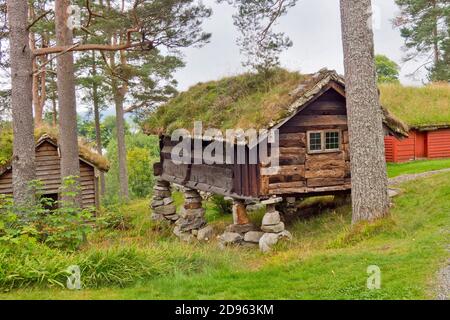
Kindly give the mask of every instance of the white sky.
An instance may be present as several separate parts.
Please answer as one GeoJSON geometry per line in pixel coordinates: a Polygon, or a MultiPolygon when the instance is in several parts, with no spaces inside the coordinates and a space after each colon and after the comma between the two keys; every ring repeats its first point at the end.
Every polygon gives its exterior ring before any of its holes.
{"type": "MultiPolygon", "coordinates": [[[[292,39],[294,45],[281,55],[281,65],[286,68],[306,73],[313,73],[324,67],[334,69],[343,75],[343,55],[342,51],[339,0],[298,0],[297,5],[289,10],[288,14],[280,19],[279,23],[275,26],[277,31],[282,31],[292,39]]],[[[234,26],[232,17],[236,9],[226,3],[217,4],[215,0],[203,0],[205,4],[213,8],[213,16],[204,23],[204,30],[212,34],[211,42],[200,48],[188,48],[183,51],[186,63],[186,67],[176,73],[175,77],[179,83],[178,89],[182,91],[199,82],[218,79],[225,76],[236,75],[246,70],[240,65],[243,59],[236,44],[237,32],[234,26]]],[[[392,19],[397,15],[399,10],[393,0],[372,0],[377,23],[374,30],[375,40],[375,52],[387,55],[401,66],[401,83],[408,85],[420,85],[427,80],[424,73],[416,75],[415,79],[407,76],[423,63],[423,61],[412,61],[404,64],[401,58],[405,55],[402,49],[404,42],[398,29],[394,29],[392,25],[392,19]]],[[[84,113],[86,109],[78,98],[78,111],[84,113]]],[[[115,114],[114,108],[110,107],[103,115],[115,114]]]]}
{"type": "MultiPolygon", "coordinates": [[[[324,67],[334,69],[343,75],[343,61],[339,5],[339,0],[298,0],[297,5],[291,9],[287,15],[281,18],[275,29],[285,32],[293,42],[293,46],[281,55],[281,65],[291,70],[297,70],[307,73],[313,73],[324,67]]],[[[217,5],[214,0],[204,0],[205,4],[213,8],[213,15],[204,25],[205,31],[213,33],[211,42],[202,48],[194,48],[184,50],[187,66],[176,74],[180,90],[185,90],[190,86],[202,81],[213,80],[225,76],[235,75],[245,70],[241,65],[242,58],[235,42],[237,35],[232,18],[235,9],[226,4],[217,5]]],[[[425,79],[424,75],[419,75],[419,79],[412,79],[406,76],[412,72],[420,65],[420,61],[403,64],[401,59],[404,55],[402,48],[404,43],[398,29],[393,29],[391,21],[399,11],[393,0],[372,0],[377,23],[375,30],[375,52],[385,54],[401,66],[401,83],[412,85],[420,85],[425,79]]]]}

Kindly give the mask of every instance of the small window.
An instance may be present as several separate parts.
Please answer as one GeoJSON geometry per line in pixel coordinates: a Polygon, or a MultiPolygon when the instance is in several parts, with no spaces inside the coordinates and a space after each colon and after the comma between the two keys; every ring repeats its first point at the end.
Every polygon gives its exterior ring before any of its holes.
{"type": "Polygon", "coordinates": [[[314,131],[308,132],[308,152],[311,153],[334,152],[340,150],[340,131],[334,130],[325,130],[323,131],[314,131]]]}
{"type": "Polygon", "coordinates": [[[325,150],[339,150],[339,132],[335,131],[331,131],[333,132],[325,132],[325,150]]]}
{"type": "Polygon", "coordinates": [[[311,133],[310,134],[310,140],[309,147],[310,151],[321,151],[322,149],[322,137],[320,132],[313,132],[311,133]]]}

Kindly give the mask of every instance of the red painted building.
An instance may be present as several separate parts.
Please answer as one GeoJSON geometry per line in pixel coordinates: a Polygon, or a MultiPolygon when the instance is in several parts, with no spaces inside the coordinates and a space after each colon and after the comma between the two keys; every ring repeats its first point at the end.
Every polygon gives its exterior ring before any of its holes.
{"type": "Polygon", "coordinates": [[[450,158],[450,128],[442,128],[444,129],[426,130],[420,130],[414,129],[409,132],[409,138],[399,139],[393,136],[389,136],[385,137],[385,144],[386,160],[389,162],[404,162],[414,160],[429,158],[429,159],[440,158],[450,158]]]}

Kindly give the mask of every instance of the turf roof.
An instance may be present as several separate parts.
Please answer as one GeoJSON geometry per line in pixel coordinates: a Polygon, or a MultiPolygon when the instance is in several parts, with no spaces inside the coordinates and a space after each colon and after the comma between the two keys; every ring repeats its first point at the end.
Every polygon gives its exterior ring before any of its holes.
{"type": "MultiPolygon", "coordinates": [[[[79,140],[79,155],[81,159],[93,165],[100,170],[105,171],[109,171],[109,161],[104,157],[97,153],[90,144],[80,139],[79,140]]],[[[0,127],[0,133],[3,137],[10,136],[11,138],[0,140],[0,149],[7,150],[0,158],[0,174],[2,174],[11,166],[12,150],[12,131],[6,128],[2,129],[0,127]]],[[[56,129],[48,127],[35,128],[35,136],[36,144],[39,144],[41,141],[46,140],[56,145],[58,144],[58,133],[56,129]]]]}
{"type": "MultiPolygon", "coordinates": [[[[332,80],[344,86],[344,79],[334,71],[323,69],[314,74],[302,74],[281,69],[277,69],[267,74],[261,74],[247,73],[204,83],[200,83],[183,92],[153,113],[143,124],[143,128],[146,133],[156,134],[169,133],[178,128],[192,129],[194,121],[203,121],[204,129],[211,128],[217,128],[223,130],[231,128],[254,129],[269,128],[294,114],[317,93],[332,80]]],[[[406,135],[408,128],[405,124],[383,107],[384,123],[393,131],[401,135],[406,135]]]]}
{"type": "Polygon", "coordinates": [[[450,127],[450,84],[446,83],[435,83],[420,87],[404,86],[397,84],[384,84],[380,86],[381,103],[385,107],[393,114],[404,121],[410,128],[421,129],[423,130],[444,127],[450,127]]]}

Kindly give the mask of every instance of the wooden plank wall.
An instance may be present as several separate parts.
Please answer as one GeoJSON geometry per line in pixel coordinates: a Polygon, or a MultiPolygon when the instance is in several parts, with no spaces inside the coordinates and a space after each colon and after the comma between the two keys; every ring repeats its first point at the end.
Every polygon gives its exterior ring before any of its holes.
{"type": "MultiPolygon", "coordinates": [[[[36,150],[36,178],[42,181],[44,194],[54,194],[59,193],[59,188],[61,187],[60,170],[60,159],[57,148],[53,145],[47,142],[43,142],[36,150]]],[[[95,175],[95,171],[93,167],[80,160],[80,176],[82,192],[82,207],[95,206],[96,202],[95,175]]],[[[0,193],[5,194],[12,194],[12,175],[11,170],[0,177],[0,193]]]]}
{"type": "Polygon", "coordinates": [[[450,129],[441,129],[434,131],[429,131],[427,138],[428,145],[427,146],[427,158],[441,158],[450,157],[450,129]]]}
{"type": "MultiPolygon", "coordinates": [[[[193,164],[193,150],[191,153],[192,157],[191,160],[192,164],[175,164],[171,159],[171,153],[173,148],[177,143],[170,140],[169,136],[162,138],[161,160],[162,162],[162,174],[163,178],[169,181],[198,188],[200,190],[209,191],[227,195],[234,193],[234,175],[235,173],[233,165],[221,164],[193,164]]],[[[211,142],[203,141],[203,151],[211,142]]],[[[191,143],[192,151],[194,146],[193,139],[191,143]]]]}
{"type": "Polygon", "coordinates": [[[346,190],[350,188],[350,162],[349,145],[345,99],[334,90],[329,90],[303,110],[280,127],[280,168],[279,173],[261,177],[261,189],[263,195],[277,195],[298,194],[346,190]],[[307,140],[306,135],[308,130],[325,130],[327,129],[337,129],[341,131],[341,150],[337,152],[314,154],[307,154],[307,140]]]}

